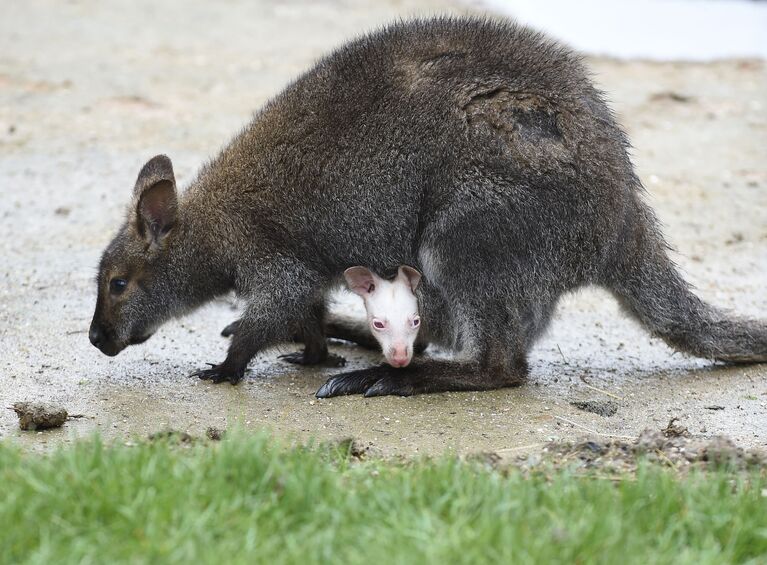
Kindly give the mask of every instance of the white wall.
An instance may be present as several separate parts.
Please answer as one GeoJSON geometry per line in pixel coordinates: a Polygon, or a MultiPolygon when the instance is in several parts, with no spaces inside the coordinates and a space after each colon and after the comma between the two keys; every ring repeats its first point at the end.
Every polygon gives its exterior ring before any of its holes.
{"type": "Polygon", "coordinates": [[[542,30],[583,52],[625,58],[641,58],[663,60],[707,60],[734,57],[756,57],[767,58],[767,3],[745,0],[482,0],[475,0],[470,4],[515,17],[520,21],[542,30]]]}

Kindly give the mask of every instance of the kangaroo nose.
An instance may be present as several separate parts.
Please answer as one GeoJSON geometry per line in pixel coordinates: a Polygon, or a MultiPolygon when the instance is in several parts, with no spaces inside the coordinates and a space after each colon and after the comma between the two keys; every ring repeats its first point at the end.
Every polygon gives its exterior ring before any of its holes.
{"type": "Polygon", "coordinates": [[[407,347],[397,347],[395,346],[391,352],[390,363],[395,367],[404,367],[408,365],[410,361],[407,351],[407,347]]]}
{"type": "Polygon", "coordinates": [[[89,333],[89,339],[92,344],[96,347],[100,347],[103,340],[103,335],[98,327],[91,327],[89,333]]]}

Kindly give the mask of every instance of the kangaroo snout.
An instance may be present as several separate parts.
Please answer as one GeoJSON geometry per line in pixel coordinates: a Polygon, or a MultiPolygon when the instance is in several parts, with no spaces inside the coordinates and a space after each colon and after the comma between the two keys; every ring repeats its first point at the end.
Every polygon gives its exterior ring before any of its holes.
{"type": "Polygon", "coordinates": [[[89,340],[95,347],[99,348],[104,339],[102,331],[98,327],[91,326],[89,333],[89,340]]]}
{"type": "Polygon", "coordinates": [[[114,339],[99,325],[92,323],[89,332],[89,341],[104,354],[108,356],[116,356],[123,348],[117,345],[114,339]]]}
{"type": "Polygon", "coordinates": [[[411,355],[406,345],[399,345],[391,348],[387,357],[388,363],[394,367],[405,367],[411,362],[411,355]]]}

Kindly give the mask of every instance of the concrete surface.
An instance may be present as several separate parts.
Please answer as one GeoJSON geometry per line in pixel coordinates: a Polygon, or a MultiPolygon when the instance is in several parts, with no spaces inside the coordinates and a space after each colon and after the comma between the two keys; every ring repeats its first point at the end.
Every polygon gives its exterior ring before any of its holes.
{"type": "MultiPolygon", "coordinates": [[[[533,350],[531,382],[522,388],[486,393],[457,393],[401,398],[315,400],[313,394],[334,370],[304,370],[278,362],[276,349],[259,355],[241,386],[213,385],[185,376],[205,363],[223,359],[227,343],[217,332],[237,315],[231,304],[222,301],[163,328],[148,342],[108,359],[89,344],[86,333],[95,300],[94,274],[100,252],[120,223],[137,172],[147,157],[162,151],[172,156],[181,185],[246,122],[251,112],[328,49],[359,32],[404,14],[444,11],[446,4],[434,1],[292,2],[280,8],[261,2],[227,2],[224,8],[185,2],[115,2],[38,0],[6,6],[0,19],[0,406],[23,400],[55,401],[87,417],[68,422],[63,429],[38,434],[18,431],[15,413],[0,409],[0,437],[39,450],[97,430],[109,438],[127,438],[170,427],[201,435],[208,426],[270,427],[278,434],[301,439],[354,437],[386,454],[532,449],[551,438],[571,438],[594,433],[634,436],[645,427],[662,428],[673,415],[697,435],[726,434],[748,447],[767,443],[767,366],[724,367],[674,353],[621,314],[614,300],[602,291],[586,290],[563,301],[549,335],[533,350]],[[615,400],[619,411],[609,418],[581,411],[568,403],[572,400],[615,400]]],[[[705,299],[748,315],[767,318],[767,67],[763,61],[743,60],[704,64],[666,64],[598,59],[589,62],[633,139],[637,167],[669,237],[679,250],[678,262],[705,299]]],[[[350,367],[361,367],[377,359],[355,348],[341,345],[332,349],[348,357],[350,367]]]]}

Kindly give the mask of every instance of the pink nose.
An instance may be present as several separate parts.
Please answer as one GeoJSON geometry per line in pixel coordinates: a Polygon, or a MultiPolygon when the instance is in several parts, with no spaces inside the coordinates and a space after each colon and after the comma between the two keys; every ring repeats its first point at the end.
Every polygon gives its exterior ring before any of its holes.
{"type": "Polygon", "coordinates": [[[407,351],[407,347],[394,347],[391,351],[389,357],[389,361],[392,366],[397,367],[404,367],[408,365],[410,361],[407,351]]]}

